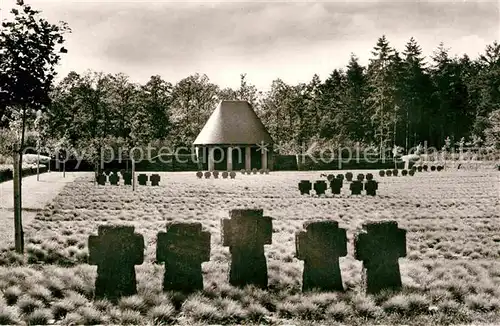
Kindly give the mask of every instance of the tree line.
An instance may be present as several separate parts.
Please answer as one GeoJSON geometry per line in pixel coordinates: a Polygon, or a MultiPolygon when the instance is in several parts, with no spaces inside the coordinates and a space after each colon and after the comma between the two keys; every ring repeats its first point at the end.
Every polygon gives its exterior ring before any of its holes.
{"type": "MultiPolygon", "coordinates": [[[[42,119],[44,139],[59,140],[72,147],[92,149],[95,153],[104,144],[120,144],[132,147],[154,142],[174,146],[190,146],[220,100],[246,100],[251,103],[283,154],[298,153],[304,144],[315,142],[321,147],[349,146],[355,143],[378,148],[391,148],[396,145],[407,150],[425,142],[430,146],[441,148],[448,138],[452,143],[465,139],[473,145],[498,145],[498,126],[500,103],[500,44],[496,42],[486,47],[483,54],[474,60],[465,55],[459,57],[450,55],[448,50],[441,44],[430,58],[426,60],[418,43],[411,37],[401,54],[391,46],[386,37],[382,35],[377,41],[367,66],[362,65],[353,53],[345,69],[336,69],[323,81],[315,74],[309,83],[289,84],[280,79],[274,80],[269,91],[263,92],[249,82],[245,74],[241,74],[240,86],[236,89],[222,88],[210,81],[208,76],[200,74],[191,75],[174,84],[157,75],[152,77],[144,84],[133,83],[124,73],[112,74],[90,71],[80,74],[72,71],[51,89],[50,98],[42,119]]],[[[8,115],[10,111],[0,105],[0,115],[8,115]]],[[[4,128],[8,119],[2,119],[4,128]]]]}

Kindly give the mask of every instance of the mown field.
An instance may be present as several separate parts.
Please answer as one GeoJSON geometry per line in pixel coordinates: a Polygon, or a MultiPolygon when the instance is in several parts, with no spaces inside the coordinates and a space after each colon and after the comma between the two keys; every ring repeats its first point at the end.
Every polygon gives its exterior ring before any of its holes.
{"type": "Polygon", "coordinates": [[[345,184],[341,198],[300,196],[297,185],[300,179],[317,180],[322,172],[283,172],[266,175],[237,175],[236,179],[200,180],[192,173],[162,173],[161,187],[139,186],[136,192],[125,186],[95,186],[90,177],[83,177],[72,183],[25,228],[27,253],[24,260],[5,248],[0,257],[0,289],[3,293],[0,303],[0,324],[25,322],[35,324],[58,323],[96,324],[165,323],[187,324],[206,323],[312,324],[316,323],[373,324],[500,323],[500,173],[492,171],[465,171],[417,173],[414,177],[380,177],[373,171],[380,183],[377,197],[351,197],[345,184]],[[98,225],[107,223],[131,225],[144,236],[146,244],[145,262],[137,267],[138,295],[122,299],[118,304],[92,299],[97,266],[86,265],[88,254],[87,241],[89,234],[97,234],[98,225]],[[273,244],[266,247],[269,277],[269,291],[249,287],[240,289],[228,285],[229,249],[221,245],[220,220],[229,216],[229,210],[235,208],[263,208],[264,215],[273,217],[273,244]],[[162,293],[163,265],[155,264],[156,236],[171,221],[200,221],[205,229],[211,232],[211,261],[203,264],[204,291],[185,297],[178,293],[162,293]],[[365,295],[361,283],[361,263],[353,258],[353,240],[364,222],[378,220],[397,220],[399,227],[407,230],[407,257],[399,259],[404,289],[399,293],[386,292],[375,296],[365,295]],[[335,219],[348,235],[348,255],[340,260],[345,293],[301,293],[303,262],[295,258],[295,233],[302,230],[305,221],[335,219]]]}

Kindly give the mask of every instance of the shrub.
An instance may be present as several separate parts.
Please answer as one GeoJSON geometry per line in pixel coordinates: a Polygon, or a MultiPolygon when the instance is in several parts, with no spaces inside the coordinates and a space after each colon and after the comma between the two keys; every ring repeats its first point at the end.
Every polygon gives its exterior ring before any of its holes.
{"type": "Polygon", "coordinates": [[[83,320],[83,324],[88,325],[104,324],[103,323],[104,319],[102,313],[94,308],[92,307],[80,307],[77,311],[80,316],[81,316],[83,320]]]}
{"type": "Polygon", "coordinates": [[[341,322],[345,320],[350,316],[351,316],[353,312],[352,307],[344,302],[339,302],[331,304],[326,310],[325,313],[327,317],[328,318],[337,320],[341,322]]]}
{"type": "Polygon", "coordinates": [[[19,300],[18,299],[22,294],[22,293],[21,289],[17,286],[11,286],[5,290],[3,294],[7,304],[10,305],[16,304],[15,303],[19,300]]]}
{"type": "Polygon", "coordinates": [[[174,306],[170,304],[163,303],[159,305],[152,308],[148,313],[149,318],[150,318],[156,323],[173,323],[175,320],[175,316],[176,312],[174,306]]]}
{"type": "Polygon", "coordinates": [[[53,304],[52,303],[51,310],[52,308],[52,313],[56,319],[59,319],[64,317],[71,311],[75,310],[76,308],[75,304],[72,302],[68,300],[64,299],[65,300],[58,301],[53,304]]]}
{"type": "Polygon", "coordinates": [[[132,295],[134,296],[124,297],[119,300],[118,305],[121,310],[131,310],[138,311],[142,313],[146,312],[148,307],[147,306],[141,296],[136,295],[132,295]]]}
{"type": "Polygon", "coordinates": [[[27,295],[24,295],[19,298],[17,305],[22,313],[28,314],[34,311],[39,308],[41,308],[44,306],[42,302],[27,295]]]}
{"type": "Polygon", "coordinates": [[[5,306],[4,304],[0,304],[0,325],[12,325],[17,324],[19,323],[17,314],[16,313],[14,308],[13,307],[5,306]]]}
{"type": "Polygon", "coordinates": [[[32,325],[47,325],[49,320],[52,319],[52,314],[50,310],[51,309],[41,308],[43,309],[38,309],[29,314],[26,319],[27,319],[28,323],[32,325]]]}

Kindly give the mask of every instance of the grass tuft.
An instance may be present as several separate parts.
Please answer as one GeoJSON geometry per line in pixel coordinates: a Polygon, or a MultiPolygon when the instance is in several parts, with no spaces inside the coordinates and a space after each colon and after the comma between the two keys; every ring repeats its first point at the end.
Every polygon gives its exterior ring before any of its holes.
{"type": "Polygon", "coordinates": [[[155,323],[165,323],[169,324],[174,323],[176,319],[175,318],[176,312],[175,307],[171,304],[164,303],[154,307],[148,312],[148,317],[152,319],[155,323]]]}
{"type": "Polygon", "coordinates": [[[37,309],[30,313],[26,318],[29,325],[47,325],[52,318],[52,314],[50,309],[42,308],[41,309],[37,309]]]}
{"type": "Polygon", "coordinates": [[[19,286],[11,286],[6,289],[3,294],[7,304],[10,305],[15,305],[19,298],[22,294],[22,292],[19,286]]]}

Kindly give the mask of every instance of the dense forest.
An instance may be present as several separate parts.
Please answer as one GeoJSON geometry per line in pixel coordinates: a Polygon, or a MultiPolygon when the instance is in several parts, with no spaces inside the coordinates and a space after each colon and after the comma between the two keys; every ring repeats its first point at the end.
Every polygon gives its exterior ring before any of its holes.
{"type": "MultiPolygon", "coordinates": [[[[478,58],[471,59],[467,55],[452,57],[445,46],[441,44],[430,58],[425,58],[417,41],[411,38],[401,53],[392,47],[386,37],[382,35],[371,52],[371,59],[366,67],[360,64],[356,56],[352,55],[345,69],[335,69],[324,82],[315,74],[309,83],[290,85],[279,79],[273,81],[269,91],[261,93],[242,73],[240,87],[236,89],[222,88],[211,82],[208,76],[199,74],[189,76],[173,84],[159,76],[152,76],[146,84],[133,83],[127,75],[88,71],[83,74],[71,72],[52,88],[50,98],[43,115],[38,119],[36,128],[44,135],[43,139],[62,142],[75,148],[95,147],[99,144],[123,144],[138,146],[153,142],[178,146],[190,146],[212,111],[220,100],[246,100],[251,103],[279,146],[280,154],[297,153],[304,143],[316,142],[324,147],[349,146],[358,142],[364,146],[391,148],[395,145],[408,149],[424,142],[440,149],[448,138],[452,143],[464,140],[474,145],[498,145],[500,118],[500,43],[489,44],[478,58]]],[[[8,107],[0,103],[1,127],[7,128],[11,119],[8,107]]]]}

